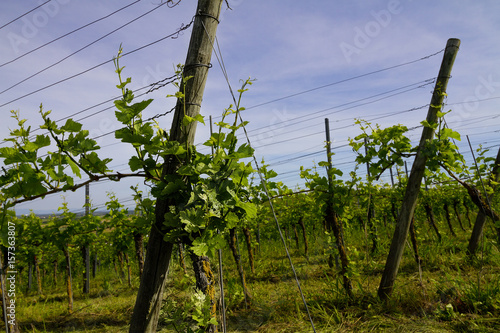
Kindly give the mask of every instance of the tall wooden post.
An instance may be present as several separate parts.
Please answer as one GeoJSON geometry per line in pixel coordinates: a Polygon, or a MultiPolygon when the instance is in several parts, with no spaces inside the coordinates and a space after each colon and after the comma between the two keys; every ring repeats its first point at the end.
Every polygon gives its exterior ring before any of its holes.
{"type": "MultiPolygon", "coordinates": [[[[90,244],[84,244],[81,249],[82,253],[83,263],[84,261],[83,284],[83,293],[86,294],[90,293],[90,250],[89,248],[90,244]]],[[[89,184],[86,184],[85,189],[85,215],[88,217],[90,214],[89,186],[89,184]]]]}
{"type": "MultiPolygon", "coordinates": [[[[423,151],[427,141],[432,140],[435,130],[430,127],[424,127],[415,160],[412,166],[405,194],[391,244],[389,253],[378,291],[378,296],[383,300],[387,299],[391,295],[401,260],[406,240],[414,212],[427,159],[423,151]]],[[[446,46],[442,62],[434,90],[426,119],[429,124],[436,124],[438,119],[437,114],[441,109],[452,67],[458,51],[460,43],[460,39],[449,39],[446,46]]]]}
{"type": "MultiPolygon", "coordinates": [[[[97,271],[98,261],[98,257],[97,248],[95,245],[95,252],[93,257],[92,270],[92,278],[96,279],[95,278],[95,276],[97,271]]],[[[90,199],[89,192],[89,187],[87,191],[87,187],[90,185],[88,183],[86,186],[86,191],[87,193],[86,198],[90,199]]],[[[90,275],[90,267],[86,268],[89,272],[90,275]]],[[[89,267],[90,265],[90,252],[89,254],[89,267]]],[[[96,236],[98,236],[98,230],[96,230],[96,236]]],[[[86,214],[88,214],[91,212],[87,211],[86,214]]],[[[89,208],[87,209],[90,209],[90,206],[88,206],[89,208]]]]}
{"type": "MultiPolygon", "coordinates": [[[[193,144],[196,128],[196,121],[182,127],[184,114],[194,118],[200,111],[202,100],[213,48],[212,43],[215,39],[221,7],[223,0],[199,0],[183,73],[184,77],[193,76],[185,84],[181,84],[181,90],[184,94],[184,100],[178,98],[169,138],[182,144],[193,144]]],[[[156,220],[150,232],[143,272],[139,289],[131,320],[129,332],[155,332],[162,303],[164,286],[168,272],[173,247],[173,243],[164,241],[165,227],[165,215],[171,203],[169,199],[158,198],[156,203],[155,212],[156,220]]],[[[163,165],[163,177],[170,174],[174,174],[180,165],[176,158],[171,156],[166,156],[163,165]]]]}
{"type": "MultiPolygon", "coordinates": [[[[371,187],[372,183],[371,175],[369,167],[369,160],[366,163],[367,170],[368,190],[369,191],[368,196],[367,224],[371,241],[372,241],[372,245],[371,252],[373,254],[377,251],[378,245],[377,233],[377,229],[373,222],[375,217],[373,198],[371,191],[371,187]]],[[[365,136],[364,140],[365,148],[365,155],[369,154],[367,146],[368,140],[365,136]]]]}
{"type": "Polygon", "coordinates": [[[349,262],[345,249],[342,225],[338,220],[337,215],[333,206],[334,195],[333,182],[331,152],[331,146],[329,124],[329,119],[325,117],[326,144],[328,167],[327,169],[329,186],[326,213],[327,225],[329,225],[329,230],[333,231],[335,237],[341,263],[341,273],[343,280],[343,285],[348,297],[353,298],[351,281],[347,274],[349,262]]]}

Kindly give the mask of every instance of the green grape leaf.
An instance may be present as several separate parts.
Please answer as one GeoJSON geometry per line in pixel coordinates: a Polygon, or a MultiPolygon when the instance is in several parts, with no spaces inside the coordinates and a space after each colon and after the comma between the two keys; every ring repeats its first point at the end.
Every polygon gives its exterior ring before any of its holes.
{"type": "Polygon", "coordinates": [[[82,128],[82,124],[74,121],[74,120],[70,118],[71,119],[67,119],[66,123],[61,128],[60,126],[60,130],[68,132],[80,132],[82,128]]]}
{"type": "Polygon", "coordinates": [[[81,178],[80,168],[77,165],[72,159],[67,156],[66,158],[66,162],[68,163],[72,170],[72,172],[80,178],[81,178]]]}
{"type": "Polygon", "coordinates": [[[191,249],[191,251],[198,256],[205,256],[209,250],[209,247],[205,241],[199,238],[196,238],[193,242],[193,244],[190,249],[191,249]]]}

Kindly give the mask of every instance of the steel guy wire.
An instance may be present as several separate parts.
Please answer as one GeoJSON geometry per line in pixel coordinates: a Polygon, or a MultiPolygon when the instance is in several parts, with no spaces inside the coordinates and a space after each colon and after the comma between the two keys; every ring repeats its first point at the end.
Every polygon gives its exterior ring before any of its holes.
{"type": "MultiPolygon", "coordinates": [[[[133,198],[131,199],[127,199],[120,201],[117,202],[122,205],[122,209],[125,209],[132,206],[131,204],[125,205],[122,204],[126,203],[136,200],[133,198]]],[[[93,209],[106,208],[107,202],[103,203],[97,204],[92,204],[92,206],[91,206],[93,209]]],[[[85,212],[85,208],[81,208],[77,209],[71,211],[74,213],[78,213],[85,212]]]]}
{"type": "MultiPolygon", "coordinates": [[[[144,120],[142,121],[145,122],[150,121],[165,116],[169,114],[175,110],[175,105],[173,108],[161,114],[158,114],[154,116],[144,120]]],[[[111,131],[98,136],[92,138],[92,139],[96,139],[112,134],[116,132],[116,130],[113,130],[111,131]]]]}
{"type": "MultiPolygon", "coordinates": [[[[429,105],[423,105],[425,106],[416,107],[402,111],[399,111],[387,114],[373,118],[367,119],[367,121],[371,121],[390,117],[405,113],[411,112],[419,110],[428,106],[429,105]]],[[[355,123],[347,125],[333,128],[330,129],[330,132],[336,130],[343,129],[356,126],[356,124],[355,123]]],[[[301,130],[305,129],[306,128],[315,127],[318,125],[316,124],[308,126],[302,127],[301,126],[301,130]]],[[[360,106],[362,106],[365,104],[370,104],[368,103],[364,103],[364,104],[353,106],[346,109],[343,109],[342,111],[360,106]]],[[[358,117],[353,117],[355,118],[343,119],[345,120],[340,120],[337,122],[348,120],[354,120],[358,117]]],[[[286,134],[293,132],[291,130],[290,132],[274,135],[274,137],[286,134]]],[[[255,148],[263,147],[264,146],[259,146],[255,148]]],[[[267,144],[267,145],[271,145],[274,143],[269,143],[271,144],[267,144]]],[[[284,141],[279,141],[282,142],[284,141]]]]}
{"type": "MultiPolygon", "coordinates": [[[[456,128],[460,128],[463,126],[470,125],[483,122],[484,121],[491,119],[494,119],[500,117],[500,115],[496,114],[498,115],[490,116],[476,117],[474,121],[469,121],[465,124],[461,126],[459,126],[456,128]]],[[[461,122],[461,120],[459,121],[449,122],[453,124],[454,123],[461,122]]],[[[467,128],[469,127],[465,127],[465,129],[467,128]]]]}
{"type": "MultiPolygon", "coordinates": [[[[252,154],[253,159],[262,184],[265,192],[268,198],[269,202],[276,224],[278,230],[284,247],[292,270],[294,274],[295,280],[311,324],[312,330],[316,333],[315,327],[304,295],[301,288],[299,279],[294,267],[290,254],[287,247],[286,242],[283,236],[280,225],[275,212],[271,197],[267,188],[266,182],[262,175],[258,162],[254,154],[252,154]]],[[[215,37],[217,44],[217,49],[215,48],[214,43],[211,39],[202,21],[202,24],[206,33],[209,38],[222,71],[225,78],[231,95],[235,104],[236,109],[237,106],[236,98],[234,94],[230,83],[228,77],[227,72],[225,68],[221,51],[219,45],[217,41],[217,37],[215,37]]],[[[236,110],[237,114],[238,115],[249,146],[252,146],[242,118],[240,110],[236,110]]]]}
{"type": "MultiPolygon", "coordinates": [[[[161,114],[158,114],[147,119],[143,120],[143,122],[145,122],[160,118],[169,114],[175,110],[175,106],[173,108],[161,114]]],[[[116,129],[111,131],[95,137],[89,138],[94,140],[103,137],[107,136],[116,132],[116,129]]],[[[102,148],[107,147],[122,143],[121,141],[113,143],[100,147],[102,148]]],[[[39,158],[44,158],[42,157],[48,156],[48,153],[45,154],[40,156],[39,158]]],[[[78,121],[87,118],[88,116],[77,120],[78,121]]],[[[38,128],[34,130],[33,129],[32,133],[40,129],[38,128]]],[[[3,143],[8,142],[4,140],[3,142],[0,142],[0,144],[3,143]]],[[[113,107],[108,108],[100,111],[104,111],[113,107]]],[[[5,169],[9,170],[13,168],[14,167],[10,168],[5,169]]],[[[140,94],[143,95],[148,93],[143,93],[145,94],[140,94]]],[[[94,115],[96,114],[93,114],[90,116],[94,115]]]]}
{"type": "Polygon", "coordinates": [[[265,163],[270,166],[274,166],[273,167],[281,164],[285,164],[291,161],[297,160],[303,158],[320,154],[322,154],[326,151],[323,150],[319,150],[321,151],[317,151],[309,153],[302,155],[292,157],[288,158],[285,160],[280,160],[276,162],[271,163],[269,160],[265,163]]]}
{"type": "MultiPolygon", "coordinates": [[[[153,91],[161,88],[172,82],[165,83],[164,81],[172,78],[170,77],[159,81],[137,89],[132,91],[134,93],[149,87],[150,89],[146,92],[138,95],[133,98],[137,98],[145,95],[153,91]]],[[[84,109],[72,114],[59,119],[54,121],[57,123],[64,120],[74,117],[74,116],[85,112],[91,109],[104,104],[111,102],[121,98],[122,96],[118,96],[84,109]]],[[[101,113],[111,109],[115,108],[115,105],[102,109],[93,113],[75,120],[78,122],[87,119],[101,113]]],[[[156,115],[147,119],[143,120],[143,122],[152,120],[169,114],[173,110],[170,110],[164,113],[156,115]]],[[[32,133],[42,130],[40,128],[36,128],[29,133],[32,133]]],[[[7,141],[3,140],[0,144],[6,143],[7,141]]],[[[105,134],[108,135],[114,132],[114,131],[105,134]]]]}
{"type": "MultiPolygon", "coordinates": [[[[274,163],[269,163],[269,166],[274,167],[280,165],[289,163],[296,160],[316,155],[324,154],[325,150],[323,148],[323,150],[307,154],[289,158],[287,159],[278,161],[274,163]]],[[[337,161],[350,160],[352,160],[352,155],[341,159],[337,159],[337,161]]],[[[333,166],[341,165],[346,163],[337,163],[333,162],[333,166]]]]}
{"type": "MultiPolygon", "coordinates": [[[[500,96],[496,97],[494,97],[482,99],[474,99],[474,102],[479,102],[492,100],[496,99],[500,99],[500,96]]],[[[468,101],[470,102],[462,102],[450,103],[446,103],[447,106],[460,105],[469,104],[472,102],[468,101]]]]}
{"type": "MultiPolygon", "coordinates": [[[[294,154],[305,153],[303,152],[308,152],[313,149],[316,149],[318,145],[314,145],[314,146],[299,151],[295,151],[294,154]]],[[[266,164],[266,165],[271,163],[271,161],[278,160],[279,160],[283,157],[279,156],[281,157],[276,157],[265,160],[264,159],[264,164],[266,164]]]]}
{"type": "Polygon", "coordinates": [[[324,150],[320,150],[322,151],[318,151],[302,155],[289,158],[285,160],[279,161],[272,163],[268,163],[269,166],[273,166],[274,167],[278,165],[285,164],[289,162],[304,158],[324,153],[324,150]]]}
{"type": "MultiPolygon", "coordinates": [[[[354,101],[345,104],[314,112],[313,114],[326,111],[335,108],[345,105],[354,103],[359,101],[377,96],[378,95],[373,96],[354,101]]],[[[338,113],[347,110],[360,106],[373,103],[377,101],[373,101],[357,105],[334,112],[330,114],[338,113]]],[[[396,114],[419,110],[419,109],[430,106],[428,103],[427,105],[419,107],[412,108],[407,110],[399,111],[396,114]]],[[[251,132],[267,128],[270,126],[266,126],[254,129],[248,131],[251,132]]],[[[331,130],[341,129],[349,127],[354,125],[349,125],[349,126],[333,128],[331,130]]],[[[295,125],[304,122],[296,122],[298,123],[287,124],[282,127],[295,125]]],[[[304,115],[306,116],[301,116],[293,119],[293,120],[306,117],[309,115],[304,115]]],[[[272,125],[277,125],[281,123],[286,123],[287,121],[279,122],[272,125]]],[[[488,116],[486,117],[494,118],[498,117],[498,115],[493,116],[488,116]]],[[[478,102],[486,101],[490,99],[486,99],[484,100],[478,100],[478,102]]],[[[349,119],[339,120],[334,122],[338,122],[346,120],[351,120],[349,119]]],[[[449,122],[451,123],[455,123],[460,121],[449,122]]],[[[375,120],[379,118],[375,118],[371,120],[375,120]]],[[[386,98],[391,97],[390,95],[386,98]]],[[[458,104],[463,104],[461,103],[455,103],[458,104]]],[[[318,116],[318,118],[323,116],[318,116]]],[[[381,116],[380,118],[385,118],[381,116]]],[[[311,125],[307,127],[312,127],[311,125]]],[[[379,94],[381,95],[385,93],[379,94]]],[[[405,92],[400,92],[403,93],[405,92]]],[[[358,118],[360,117],[355,117],[358,118]]],[[[304,120],[307,121],[309,120],[304,120]]]]}
{"type": "MultiPolygon", "coordinates": [[[[272,145],[287,142],[292,141],[303,138],[314,136],[325,132],[323,131],[319,131],[321,132],[317,132],[299,136],[285,140],[275,142],[258,146],[254,148],[256,149],[272,145]]],[[[348,146],[348,144],[340,146],[336,147],[338,148],[348,146]]]]}
{"type": "MultiPolygon", "coordinates": [[[[419,88],[415,88],[384,97],[376,100],[363,103],[352,106],[333,112],[329,115],[345,111],[362,106],[374,103],[384,99],[392,97],[396,95],[404,93],[419,88]]],[[[419,110],[428,106],[429,104],[422,106],[395,112],[387,113],[377,117],[366,120],[371,121],[375,120],[389,117],[405,113],[419,110]]],[[[293,126],[294,125],[299,124],[322,117],[323,116],[312,117],[312,118],[290,124],[283,125],[283,127],[293,126]]],[[[382,93],[361,99],[351,102],[343,104],[341,105],[346,105],[377,96],[381,95],[386,93],[382,93]]],[[[350,124],[348,125],[339,127],[331,128],[330,131],[352,127],[357,125],[355,124],[350,124]]],[[[273,145],[273,144],[286,142],[287,140],[276,142],[256,147],[256,149],[265,146],[273,145]]],[[[277,134],[273,135],[273,138],[279,136],[285,135],[293,132],[295,132],[291,130],[284,133],[277,134]]],[[[314,114],[325,111],[341,106],[336,106],[311,113],[314,114]]],[[[356,119],[360,117],[354,117],[335,121],[335,122],[339,122],[356,119]]],[[[306,128],[315,127],[318,125],[315,124],[299,128],[302,130],[306,128]]],[[[255,129],[252,129],[249,133],[260,129],[264,129],[269,126],[266,126],[255,129]]],[[[303,118],[308,116],[312,114],[307,115],[294,118],[295,119],[303,118]]],[[[273,124],[273,126],[279,124],[284,122],[280,122],[273,124]]],[[[318,133],[314,133],[313,135],[318,133]]]]}
{"type": "MultiPolygon", "coordinates": [[[[371,101],[355,105],[333,112],[327,115],[330,115],[367,105],[378,102],[382,100],[390,98],[395,96],[401,94],[417,89],[417,87],[400,92],[390,95],[371,101]]],[[[417,107],[406,110],[400,111],[391,115],[378,117],[374,118],[374,120],[383,118],[388,117],[399,114],[418,110],[426,106],[420,106],[422,107],[417,107]]],[[[303,121],[283,126],[291,126],[319,118],[321,116],[317,116],[303,121]]],[[[356,126],[356,124],[351,124],[346,126],[334,128],[330,129],[334,130],[341,129],[356,126]]],[[[274,135],[274,137],[283,135],[291,133],[292,131],[287,132],[274,135]]],[[[264,146],[269,146],[275,143],[271,143],[269,144],[263,145],[256,147],[256,149],[264,146]]],[[[317,112],[323,112],[329,110],[335,107],[325,109],[317,112]]],[[[312,127],[317,125],[311,125],[306,127],[301,127],[301,129],[312,127]]],[[[301,116],[293,119],[303,118],[310,115],[301,116]]],[[[279,141],[281,142],[287,142],[286,141],[279,141]]]]}
{"type": "MultiPolygon", "coordinates": [[[[158,114],[145,120],[143,120],[143,122],[152,120],[157,119],[166,115],[169,114],[175,110],[175,106],[171,109],[161,114],[158,114]]],[[[96,139],[110,135],[116,132],[116,130],[112,130],[112,131],[90,138],[91,139],[95,140],[96,139]]],[[[123,143],[120,141],[118,142],[117,142],[100,147],[102,148],[107,147],[123,143]]],[[[39,156],[39,158],[42,158],[49,155],[47,152],[46,154],[39,156]]],[[[13,168],[8,168],[5,170],[9,170],[13,168]]],[[[2,143],[5,142],[7,141],[3,141],[2,143]]]]}
{"type": "Polygon", "coordinates": [[[321,86],[310,89],[289,95],[255,105],[245,108],[245,110],[248,110],[279,101],[300,95],[328,87],[346,82],[364,77],[393,69],[411,64],[430,58],[439,54],[445,50],[443,49],[437,52],[415,60],[388,67],[370,72],[348,78],[321,86]]]}
{"type": "Polygon", "coordinates": [[[78,28],[60,36],[38,47],[19,56],[11,60],[4,63],[0,64],[0,68],[8,64],[15,62],[15,61],[24,57],[36,51],[57,41],[72,34],[89,26],[107,18],[133,5],[139,2],[140,2],[140,0],[136,0],[136,1],[125,6],[119,9],[114,11],[111,13],[91,22],[84,25],[78,28]]]}
{"type": "MultiPolygon", "coordinates": [[[[31,92],[11,100],[0,105],[2,107],[19,100],[59,84],[89,72],[108,63],[113,61],[115,59],[110,59],[73,75],[65,78],[53,83],[35,90],[31,92]]],[[[123,53],[120,57],[124,57],[131,54],[158,43],[164,40],[169,38],[173,39],[177,38],[179,34],[183,31],[188,29],[192,25],[193,21],[192,19],[191,22],[186,25],[183,24],[177,31],[166,36],[137,48],[131,51],[123,53]]]]}
{"type": "Polygon", "coordinates": [[[500,144],[497,144],[492,146],[486,147],[484,148],[487,149],[498,147],[500,146],[500,144]]]}
{"type": "MultiPolygon", "coordinates": [[[[483,129],[494,126],[496,128],[498,128],[498,124],[493,124],[495,125],[476,126],[478,127],[465,128],[465,129],[470,130],[474,130],[479,128],[483,128],[483,129]]],[[[484,134],[495,133],[500,131],[500,130],[492,130],[490,131],[483,131],[479,133],[469,133],[467,134],[471,136],[473,135],[484,134]]],[[[460,131],[462,131],[461,129],[460,131]]]]}
{"type": "MultiPolygon", "coordinates": [[[[108,179],[102,179],[102,180],[95,182],[90,183],[91,186],[93,187],[107,184],[111,183],[115,183],[116,181],[108,179]]],[[[64,192],[62,191],[58,192],[52,193],[46,195],[44,198],[45,199],[50,197],[54,197],[56,195],[62,195],[60,194],[64,192]]],[[[25,201],[27,202],[23,202],[16,205],[17,206],[15,207],[33,203],[30,201],[25,201]]],[[[80,180],[83,182],[88,181],[88,178],[87,178],[80,180]]],[[[120,171],[116,171],[118,172],[128,170],[126,169],[121,169],[120,171]]]]}
{"type": "Polygon", "coordinates": [[[7,88],[2,91],[0,91],[0,95],[26,81],[36,76],[57,65],[61,63],[65,60],[80,52],[94,44],[98,42],[112,34],[120,30],[130,24],[147,15],[156,10],[168,2],[165,2],[152,9],[128,22],[122,25],[97,39],[75,51],[67,56],[35,73],[24,79],[7,88]]]}
{"type": "MultiPolygon", "coordinates": [[[[417,84],[425,83],[417,87],[405,90],[397,93],[382,97],[378,99],[355,105],[338,110],[327,115],[330,115],[346,111],[355,108],[367,105],[411,91],[420,88],[425,85],[432,84],[434,79],[428,79],[414,84],[402,87],[382,93],[374,95],[332,107],[294,118],[293,120],[309,117],[312,114],[322,113],[329,110],[361,101],[386,94],[395,91],[417,84]]],[[[400,111],[389,113],[370,119],[369,121],[385,118],[400,114],[419,110],[428,106],[429,104],[422,106],[400,111]]],[[[293,126],[299,124],[322,117],[323,116],[316,116],[305,120],[283,125],[283,127],[293,126]]],[[[289,140],[283,140],[281,141],[275,142],[255,147],[255,149],[280,143],[286,142],[289,140]]],[[[345,126],[333,128],[330,131],[347,128],[357,125],[355,124],[351,124],[345,126]]],[[[318,134],[319,132],[291,139],[289,141],[318,134]]],[[[286,131],[288,132],[272,135],[275,137],[284,135],[294,132],[292,131],[286,131]]],[[[267,128],[268,126],[253,129],[248,133],[267,128]]],[[[302,129],[318,126],[315,124],[300,128],[302,129]]],[[[346,118],[346,119],[335,121],[338,122],[347,120],[351,120],[354,118],[346,118]]],[[[287,122],[288,121],[284,121],[273,124],[274,125],[287,122]]]]}
{"type": "MultiPolygon", "coordinates": [[[[329,113],[328,115],[332,115],[351,109],[355,107],[362,106],[374,103],[382,100],[388,98],[392,97],[411,91],[421,88],[434,83],[435,79],[432,78],[424,80],[418,82],[400,87],[359,99],[334,106],[315,111],[306,115],[301,116],[291,119],[294,120],[310,117],[312,115],[321,114],[334,109],[340,108],[356,103],[392,93],[403,89],[418,85],[418,86],[410,89],[404,90],[394,94],[370,101],[349,107],[329,113]]],[[[254,132],[254,131],[267,128],[267,126],[262,127],[250,130],[249,133],[254,132]]],[[[315,119],[320,117],[324,117],[326,115],[318,115],[320,116],[310,118],[315,119]]],[[[277,125],[288,121],[283,121],[272,124],[277,125]]],[[[304,122],[302,121],[298,122],[289,125],[297,124],[304,122]]]]}
{"type": "Polygon", "coordinates": [[[32,12],[37,9],[41,7],[47,3],[51,1],[52,0],[47,0],[47,1],[43,3],[28,11],[12,20],[1,26],[0,25],[0,30],[12,23],[21,18],[32,12]]]}
{"type": "MultiPolygon", "coordinates": [[[[137,98],[145,95],[155,90],[157,90],[173,82],[172,78],[177,75],[174,75],[161,80],[151,84],[145,86],[132,91],[134,93],[149,88],[149,90],[134,97],[137,98]]],[[[89,107],[54,121],[56,123],[71,118],[79,114],[83,113],[99,106],[116,100],[121,98],[122,96],[120,95],[89,107]]],[[[102,109],[84,117],[78,119],[75,121],[81,121],[89,118],[106,111],[114,108],[115,105],[102,109]]],[[[162,114],[158,114],[150,118],[142,121],[149,121],[163,116],[171,112],[171,110],[162,114]]],[[[34,128],[30,133],[38,132],[41,128],[34,128]]],[[[2,140],[0,144],[6,143],[9,141],[2,140]]],[[[111,132],[107,134],[111,134],[111,132]]]]}

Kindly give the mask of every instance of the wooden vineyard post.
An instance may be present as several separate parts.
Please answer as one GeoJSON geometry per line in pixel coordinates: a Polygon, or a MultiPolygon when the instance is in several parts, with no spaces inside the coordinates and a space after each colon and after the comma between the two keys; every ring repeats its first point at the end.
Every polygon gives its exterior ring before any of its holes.
{"type": "MultiPolygon", "coordinates": [[[[84,244],[81,249],[82,253],[82,257],[84,266],[83,279],[83,294],[90,294],[90,249],[89,244],[84,244]]],[[[85,215],[88,217],[90,214],[90,209],[89,184],[86,184],[85,189],[85,215]]]]}
{"type": "MultiPolygon", "coordinates": [[[[479,209],[476,219],[468,246],[467,253],[470,257],[474,256],[476,252],[482,235],[487,214],[483,210],[479,209]]],[[[496,157],[494,166],[489,179],[489,182],[493,181],[498,182],[500,181],[500,148],[496,157]]]]}
{"type": "MultiPolygon", "coordinates": [[[[183,77],[193,77],[186,82],[181,82],[180,91],[184,93],[184,97],[177,100],[169,139],[184,144],[193,145],[196,129],[196,122],[181,126],[185,115],[195,118],[200,112],[202,100],[213,48],[212,43],[215,39],[222,2],[222,0],[199,0],[183,72],[183,77]]],[[[156,219],[151,229],[145,258],[144,269],[131,320],[129,332],[156,332],[159,315],[162,306],[163,292],[170,263],[174,243],[164,241],[164,234],[169,231],[164,228],[165,214],[172,203],[170,199],[157,198],[155,209],[156,219]]],[[[165,156],[163,167],[162,177],[175,174],[181,163],[175,157],[165,156]]]]}
{"type": "MultiPolygon", "coordinates": [[[[416,261],[417,265],[419,265],[419,270],[421,266],[421,259],[418,253],[418,246],[416,234],[414,213],[413,215],[412,213],[409,232],[413,250],[414,252],[414,257],[416,261]]],[[[405,170],[406,176],[408,179],[408,174],[407,163],[405,160],[404,166],[405,164],[405,170]]]]}
{"type": "Polygon", "coordinates": [[[331,153],[331,146],[329,124],[328,118],[325,118],[326,144],[328,164],[328,170],[327,168],[329,186],[327,203],[326,216],[327,223],[333,232],[336,239],[336,243],[340,258],[341,264],[341,273],[343,280],[343,285],[348,297],[353,298],[351,281],[347,274],[349,262],[345,249],[343,231],[333,206],[334,193],[333,188],[333,183],[331,153]]]}
{"type": "MultiPolygon", "coordinates": [[[[367,220],[367,224],[369,231],[370,238],[372,242],[371,254],[374,254],[377,250],[378,247],[377,230],[376,226],[374,224],[375,214],[374,210],[373,197],[371,191],[371,177],[369,165],[369,160],[366,164],[367,169],[368,189],[369,193],[368,194],[368,203],[367,220]]],[[[365,153],[367,156],[368,150],[367,145],[369,140],[365,137],[364,139],[365,153]]]]}
{"type": "MultiPolygon", "coordinates": [[[[378,296],[383,300],[388,299],[393,291],[394,283],[396,278],[403,253],[405,244],[416,205],[421,183],[424,173],[427,159],[424,150],[427,141],[432,140],[435,130],[430,127],[424,127],[414,162],[412,166],[404,197],[396,225],[385,267],[378,291],[378,296]]],[[[450,75],[460,44],[460,39],[449,39],[447,43],[439,72],[426,119],[429,124],[437,124],[438,113],[441,109],[450,75]]]]}
{"type": "Polygon", "coordinates": [[[143,244],[144,240],[143,238],[143,234],[140,234],[142,233],[136,231],[133,236],[135,249],[139,272],[139,277],[142,277],[142,275],[144,267],[144,263],[143,244]]]}

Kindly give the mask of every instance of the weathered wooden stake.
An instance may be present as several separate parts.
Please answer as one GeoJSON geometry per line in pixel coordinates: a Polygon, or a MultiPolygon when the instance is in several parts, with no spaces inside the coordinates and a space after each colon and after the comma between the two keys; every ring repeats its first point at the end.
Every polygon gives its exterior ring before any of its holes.
{"type": "MultiPolygon", "coordinates": [[[[182,126],[184,114],[194,118],[199,114],[203,97],[205,85],[210,64],[213,47],[212,43],[215,38],[221,7],[224,0],[199,0],[195,15],[190,42],[183,72],[183,77],[193,77],[185,83],[181,83],[181,90],[184,94],[184,99],[178,99],[170,133],[170,140],[189,145],[193,144],[196,130],[196,122],[182,126]]],[[[129,332],[156,332],[157,325],[162,304],[164,287],[170,264],[173,247],[173,242],[164,242],[165,226],[164,228],[165,214],[172,203],[171,200],[158,198],[156,203],[155,210],[156,221],[151,229],[147,249],[143,273],[132,316],[129,332]]],[[[163,165],[163,176],[175,173],[179,166],[177,159],[171,156],[166,156],[163,165]]]]}
{"type": "MultiPolygon", "coordinates": [[[[84,269],[83,276],[83,294],[90,294],[90,251],[89,244],[84,244],[81,248],[84,269]]],[[[88,216],[90,215],[90,211],[89,188],[89,184],[86,184],[85,189],[85,215],[88,216]]]]}
{"type": "Polygon", "coordinates": [[[349,263],[345,249],[343,231],[333,206],[334,195],[333,186],[333,177],[331,171],[332,167],[331,152],[331,146],[329,124],[328,118],[325,118],[326,144],[328,165],[327,169],[329,188],[326,215],[327,223],[333,232],[336,239],[336,243],[340,258],[341,264],[341,273],[343,280],[343,285],[348,297],[353,298],[352,287],[352,283],[347,274],[349,263]]]}
{"type": "MultiPolygon", "coordinates": [[[[366,163],[367,170],[368,188],[369,192],[368,197],[367,223],[368,228],[370,237],[372,244],[371,253],[373,254],[378,250],[378,245],[377,228],[374,223],[375,213],[374,208],[373,197],[371,191],[371,175],[369,167],[369,160],[366,163]]],[[[368,140],[365,136],[364,141],[365,145],[365,153],[367,156],[368,148],[367,150],[368,140]]]]}
{"type": "MultiPolygon", "coordinates": [[[[425,169],[427,158],[424,153],[424,149],[427,141],[433,138],[435,130],[430,127],[424,127],[414,163],[413,163],[405,194],[391,244],[390,249],[378,291],[378,296],[384,300],[390,297],[392,293],[394,284],[402,257],[406,240],[410,226],[425,169]]],[[[430,104],[427,116],[427,122],[430,124],[436,124],[438,118],[437,114],[441,109],[452,67],[458,51],[460,43],[460,39],[449,39],[446,46],[441,66],[430,104]]]]}
{"type": "MultiPolygon", "coordinates": [[[[414,214],[411,219],[409,234],[410,232],[410,238],[412,245],[412,246],[414,253],[414,257],[416,261],[417,264],[420,268],[421,262],[421,258],[419,257],[418,250],[418,246],[416,234],[415,223],[414,214]]],[[[405,166],[405,170],[406,178],[410,177],[409,176],[408,173],[407,162],[405,160],[404,164],[405,166]]],[[[424,182],[425,184],[425,179],[424,182]]]]}

